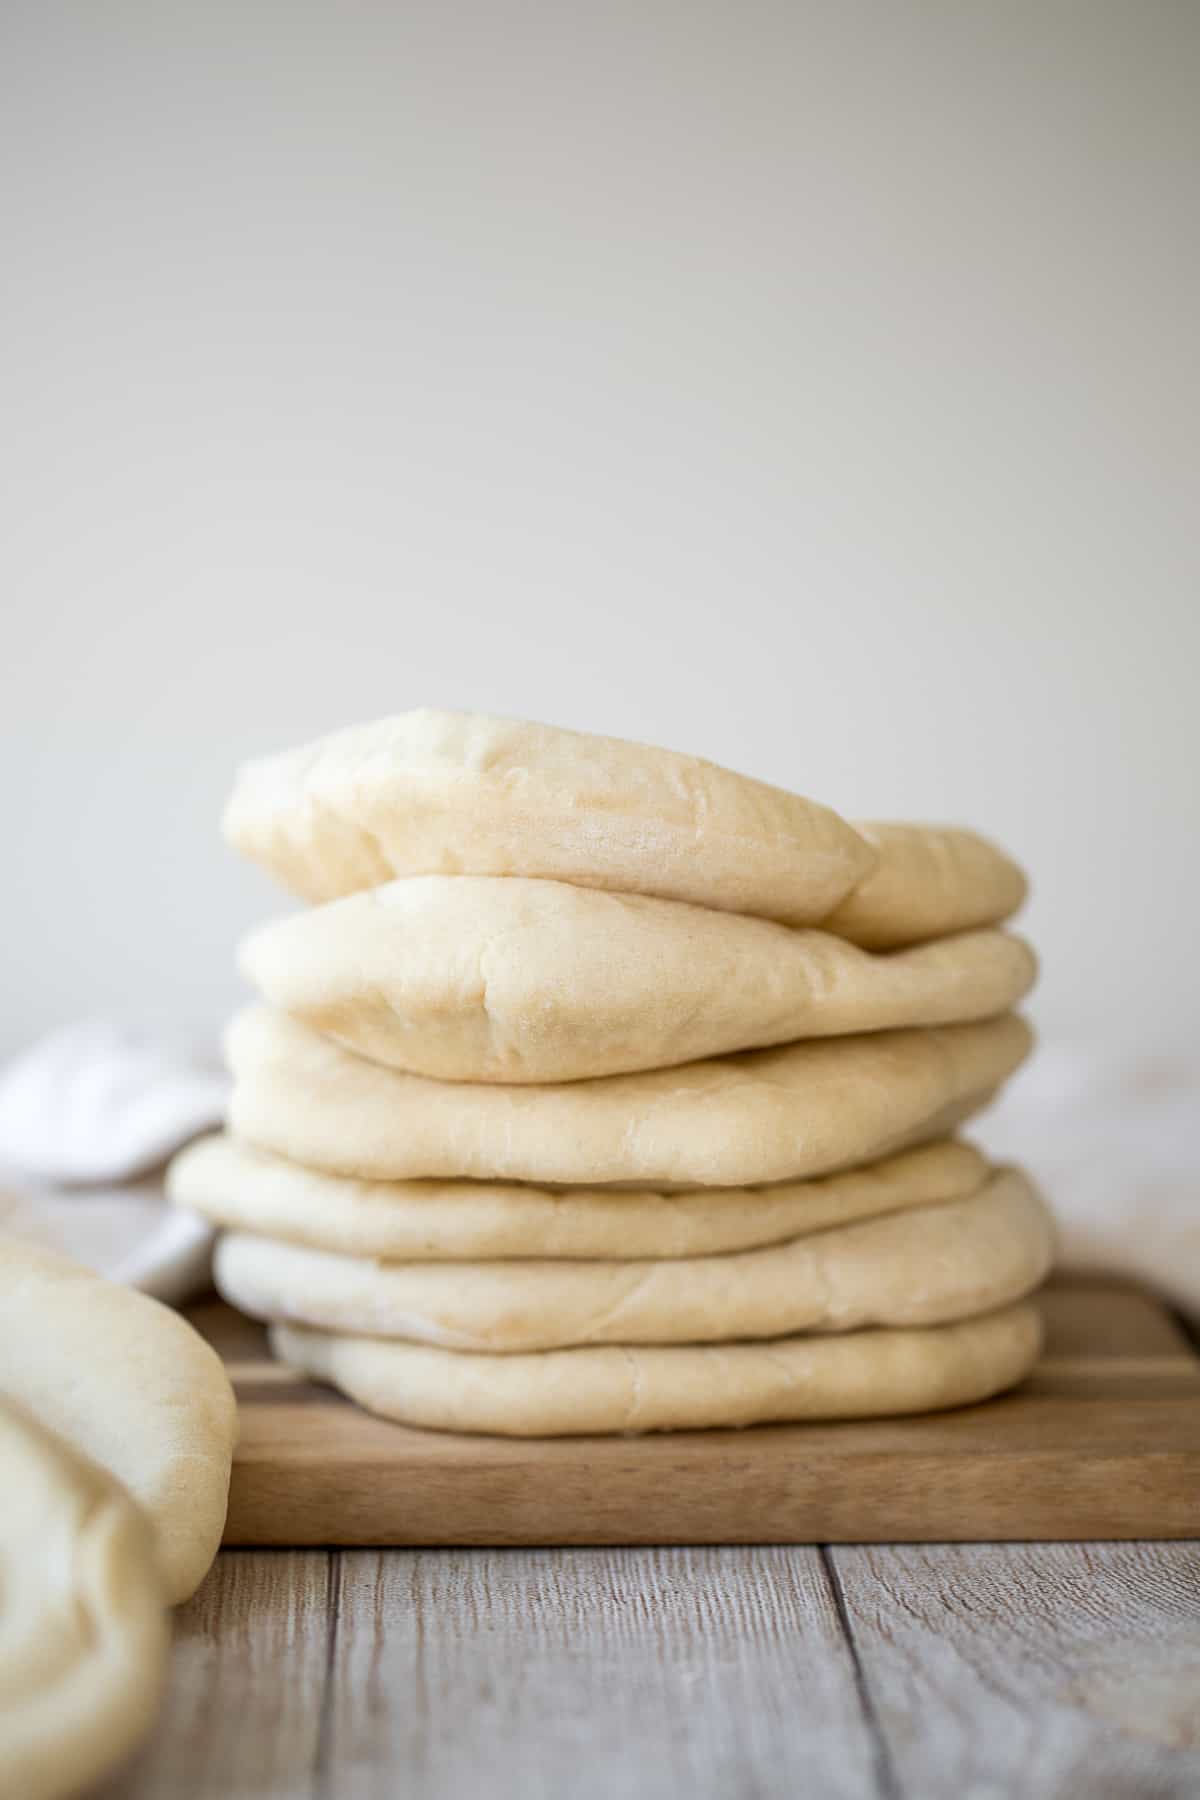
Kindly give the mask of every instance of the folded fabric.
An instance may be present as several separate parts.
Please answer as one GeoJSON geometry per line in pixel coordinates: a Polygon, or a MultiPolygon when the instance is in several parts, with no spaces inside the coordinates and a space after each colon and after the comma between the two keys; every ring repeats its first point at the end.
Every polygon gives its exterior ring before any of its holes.
{"type": "Polygon", "coordinates": [[[0,1163],[46,1181],[91,1183],[124,1181],[162,1164],[177,1147],[222,1117],[229,1086],[220,1069],[204,1069],[109,1022],[83,1021],[50,1033],[0,1071],[0,1163]]]}
{"type": "Polygon", "coordinates": [[[1060,1238],[1060,1265],[1074,1271],[1110,1273],[1144,1281],[1200,1321],[1200,1145],[1195,1124],[1200,1115],[1200,1060],[1190,1050],[1058,1043],[1043,1048],[973,1133],[988,1149],[1025,1166],[1051,1201],[1060,1238]]]}
{"type": "Polygon", "coordinates": [[[228,1078],[216,1067],[205,1067],[109,1022],[84,1020],[47,1035],[0,1070],[0,1230],[71,1254],[98,1272],[177,1304],[204,1288],[209,1278],[212,1231],[202,1220],[163,1207],[161,1178],[154,1175],[174,1151],[221,1120],[228,1096],[228,1078]]]}

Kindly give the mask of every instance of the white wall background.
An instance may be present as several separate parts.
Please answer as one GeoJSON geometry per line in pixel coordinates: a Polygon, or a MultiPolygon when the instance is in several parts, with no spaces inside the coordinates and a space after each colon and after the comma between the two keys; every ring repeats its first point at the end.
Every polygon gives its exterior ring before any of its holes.
{"type": "Polygon", "coordinates": [[[0,14],[2,481],[9,508],[0,548],[4,1003],[0,1050],[77,1013],[109,1013],[186,1038],[209,1038],[237,996],[231,948],[242,927],[280,902],[219,843],[218,808],[240,758],[418,702],[527,715],[687,747],[860,813],[962,819],[992,831],[1029,862],[1038,888],[1027,922],[1046,959],[1038,1016],[1050,1032],[1180,1038],[1197,1019],[1195,784],[1199,7],[1151,0],[632,4],[60,4],[7,0],[0,14]]]}

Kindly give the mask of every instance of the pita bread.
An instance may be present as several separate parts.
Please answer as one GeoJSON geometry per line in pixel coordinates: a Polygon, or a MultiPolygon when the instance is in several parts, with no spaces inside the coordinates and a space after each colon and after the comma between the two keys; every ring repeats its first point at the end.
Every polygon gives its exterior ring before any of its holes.
{"type": "Polygon", "coordinates": [[[1027,879],[1018,865],[1001,850],[976,833],[965,829],[898,823],[859,824],[858,829],[880,853],[877,866],[823,922],[823,928],[870,950],[884,952],[954,933],[997,924],[1015,914],[1027,895],[1027,879]]]}
{"type": "Polygon", "coordinates": [[[1023,1175],[1012,1169],[996,1173],[978,1194],[962,1200],[849,1225],[751,1251],[682,1260],[383,1264],[238,1233],[223,1236],[215,1254],[215,1281],[225,1299],[256,1318],[501,1354],[593,1344],[675,1344],[785,1337],[805,1331],[840,1332],[870,1327],[941,1324],[992,1310],[1032,1292],[1050,1269],[1052,1238],[1048,1212],[1023,1175]]]}
{"type": "Polygon", "coordinates": [[[985,1157],[965,1143],[945,1141],[904,1152],[883,1161],[815,1180],[761,1188],[703,1189],[672,1193],[606,1189],[548,1189],[531,1186],[448,1181],[368,1182],[314,1172],[219,1134],[197,1142],[179,1154],[168,1171],[168,1192],[174,1204],[195,1210],[216,1225],[347,1255],[397,1261],[485,1261],[493,1259],[680,1258],[747,1249],[866,1218],[965,1197],[981,1188],[990,1173],[985,1157]]]}
{"type": "Polygon", "coordinates": [[[123,1760],[151,1725],[162,1689],[168,1645],[166,1606],[150,1528],[126,1492],[9,1401],[0,1400],[0,1475],[4,1496],[4,1528],[0,1536],[0,1791],[18,1800],[60,1800],[83,1791],[123,1760]]]}
{"type": "Polygon", "coordinates": [[[688,1064],[679,1068],[556,1085],[504,1086],[439,1082],[372,1064],[282,1013],[255,1007],[235,1018],[226,1043],[235,1081],[230,1117],[235,1134],[260,1148],[325,1171],[373,1179],[444,1177],[568,1185],[739,1186],[800,1179],[879,1157],[910,1143],[945,1134],[945,1113],[992,1091],[1023,1059],[1032,1043],[1028,1026],[1012,1013],[987,1022],[817,1041],[688,1064]]]}
{"type": "Polygon", "coordinates": [[[173,1604],[189,1596],[205,1574],[218,1547],[224,1522],[237,1417],[232,1389],[218,1356],[178,1314],[135,1290],[106,1281],[59,1254],[16,1239],[0,1237],[0,1389],[68,1443],[118,1479],[144,1509],[153,1524],[168,1597],[173,1604]]]}
{"type": "Polygon", "coordinates": [[[523,1083],[564,1081],[659,1068],[749,1048],[810,1038],[977,1019],[1008,1011],[1032,985],[1037,965],[1027,944],[998,931],[969,932],[881,958],[831,935],[665,900],[596,891],[542,879],[430,876],[399,881],[267,924],[242,945],[241,970],[270,1002],[368,1059],[442,1080],[523,1083]]]}
{"type": "Polygon", "coordinates": [[[524,1437],[624,1433],[912,1414],[978,1402],[1016,1384],[1031,1370],[1041,1347],[1042,1325],[1036,1305],[1023,1302],[994,1313],[949,1326],[869,1331],[832,1337],[794,1337],[766,1343],[635,1348],[601,1346],[510,1356],[466,1353],[394,1341],[335,1335],[296,1326],[274,1326],[271,1348],[282,1361],[337,1387],[367,1409],[410,1426],[524,1437]]]}
{"type": "Polygon", "coordinates": [[[308,901],[330,900],[404,876],[434,874],[544,877],[597,888],[657,895],[722,909],[809,924],[829,912],[874,865],[875,854],[843,819],[814,802],[687,755],[552,727],[471,715],[422,710],[356,727],[295,750],[250,763],[240,771],[223,820],[227,840],[308,901]]]}

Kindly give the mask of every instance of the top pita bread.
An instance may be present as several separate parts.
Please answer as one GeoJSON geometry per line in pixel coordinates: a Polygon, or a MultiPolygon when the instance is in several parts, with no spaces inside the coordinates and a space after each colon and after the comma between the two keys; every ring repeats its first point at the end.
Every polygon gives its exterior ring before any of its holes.
{"type": "Polygon", "coordinates": [[[259,1006],[235,1017],[226,1041],[235,1080],[230,1116],[233,1133],[254,1145],[316,1169],[374,1179],[446,1177],[572,1185],[735,1186],[790,1180],[846,1167],[943,1134],[968,1104],[979,1104],[1019,1065],[1032,1043],[1028,1025],[1011,1013],[987,1022],[808,1042],[659,1070],[579,1082],[525,1086],[446,1083],[372,1064],[287,1016],[259,1006]]]}
{"type": "Polygon", "coordinates": [[[10,1401],[0,1399],[0,1466],[4,1527],[0,1535],[0,1792],[20,1800],[55,1800],[88,1788],[131,1750],[154,1716],[165,1673],[168,1637],[164,1594],[150,1527],[124,1489],[10,1401]]]}
{"type": "Polygon", "coordinates": [[[229,841],[310,902],[329,900],[411,874],[462,874],[540,876],[590,887],[655,895],[802,925],[828,913],[875,865],[875,851],[834,812],[808,800],[691,756],[542,725],[423,710],[343,731],[302,748],[247,764],[239,774],[223,823],[229,841]]]}
{"type": "Polygon", "coordinates": [[[241,949],[241,969],[271,1002],[369,1059],[447,1081],[554,1082],[659,1068],[733,1051],[801,1039],[990,1017],[1011,1008],[1031,986],[1037,964],[1028,945],[1000,931],[967,932],[882,958],[834,936],[677,902],[516,877],[428,876],[402,880],[284,918],[254,932],[241,949]]]}
{"type": "Polygon", "coordinates": [[[16,1239],[0,1237],[0,1390],[26,1408],[36,1419],[116,1477],[143,1507],[156,1529],[159,1556],[170,1601],[188,1598],[205,1574],[218,1547],[224,1522],[236,1424],[236,1408],[230,1383],[218,1356],[178,1314],[142,1293],[104,1280],[63,1256],[16,1239]]]}

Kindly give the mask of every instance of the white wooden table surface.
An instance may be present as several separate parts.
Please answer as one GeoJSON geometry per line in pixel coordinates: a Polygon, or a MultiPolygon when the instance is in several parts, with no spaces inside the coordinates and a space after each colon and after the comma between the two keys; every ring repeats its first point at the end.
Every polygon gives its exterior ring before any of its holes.
{"type": "Polygon", "coordinates": [[[524,1550],[225,1551],[195,1600],[179,1614],[170,1694],[154,1740],[102,1800],[470,1800],[604,1800],[661,1797],[970,1800],[1200,1796],[1200,1543],[524,1550]]]}

